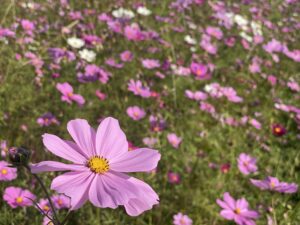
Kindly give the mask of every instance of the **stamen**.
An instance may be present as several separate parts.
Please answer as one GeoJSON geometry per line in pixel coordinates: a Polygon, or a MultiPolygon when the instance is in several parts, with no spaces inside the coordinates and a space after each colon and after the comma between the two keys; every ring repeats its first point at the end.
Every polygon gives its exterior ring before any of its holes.
{"type": "Polygon", "coordinates": [[[107,159],[103,157],[99,156],[94,156],[88,160],[87,165],[93,173],[103,174],[109,170],[109,163],[107,159]]]}

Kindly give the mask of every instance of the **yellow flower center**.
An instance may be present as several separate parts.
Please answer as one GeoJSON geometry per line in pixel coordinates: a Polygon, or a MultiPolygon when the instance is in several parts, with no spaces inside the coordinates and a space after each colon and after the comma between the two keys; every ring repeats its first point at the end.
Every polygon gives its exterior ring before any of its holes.
{"type": "Polygon", "coordinates": [[[62,203],[64,202],[60,199],[56,202],[60,205],[64,204],[62,203]]]}
{"type": "Polygon", "coordinates": [[[274,188],[275,187],[275,183],[272,181],[270,184],[271,188],[274,188]]]}
{"type": "Polygon", "coordinates": [[[276,126],[275,131],[276,133],[280,133],[281,132],[281,128],[277,127],[276,126]]]}
{"type": "Polygon", "coordinates": [[[237,208],[233,211],[237,214],[240,214],[241,213],[241,209],[237,208]]]}
{"type": "Polygon", "coordinates": [[[109,163],[107,159],[99,156],[95,156],[91,158],[90,158],[87,164],[88,168],[89,167],[92,172],[100,174],[103,174],[109,170],[109,163]]]}
{"type": "Polygon", "coordinates": [[[197,69],[197,72],[196,72],[199,77],[202,73],[202,70],[201,69],[197,69]]]}
{"type": "Polygon", "coordinates": [[[17,203],[22,203],[23,202],[23,198],[21,197],[17,197],[16,200],[17,203]]]}
{"type": "Polygon", "coordinates": [[[71,92],[70,91],[67,95],[69,96],[67,97],[72,97],[74,94],[71,92]]]}
{"type": "Polygon", "coordinates": [[[49,211],[50,209],[46,204],[43,208],[44,211],[49,211]]]}
{"type": "Polygon", "coordinates": [[[7,169],[2,169],[1,172],[4,176],[5,175],[8,173],[7,169]]]}

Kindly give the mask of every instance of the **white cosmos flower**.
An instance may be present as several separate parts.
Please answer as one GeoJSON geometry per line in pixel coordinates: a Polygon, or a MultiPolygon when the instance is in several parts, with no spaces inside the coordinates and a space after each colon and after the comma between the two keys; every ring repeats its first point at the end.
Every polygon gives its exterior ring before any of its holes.
{"type": "Polygon", "coordinates": [[[239,26],[244,27],[248,25],[248,20],[242,16],[238,14],[234,16],[234,20],[236,24],[237,23],[239,26]]]}
{"type": "Polygon", "coordinates": [[[243,31],[239,33],[240,36],[249,42],[252,42],[253,40],[253,38],[245,32],[243,31]]]}
{"type": "Polygon", "coordinates": [[[112,14],[115,18],[125,18],[130,19],[134,17],[136,15],[130,10],[128,10],[123,8],[119,8],[119,9],[113,11],[112,14]]]}
{"type": "Polygon", "coordinates": [[[260,23],[253,21],[252,21],[250,25],[252,29],[254,34],[257,35],[263,36],[261,35],[263,35],[262,30],[262,25],[260,23]]]}
{"type": "Polygon", "coordinates": [[[140,6],[139,8],[138,6],[137,12],[142,15],[147,16],[151,15],[152,12],[148,9],[145,7],[140,6]]]}
{"type": "Polygon", "coordinates": [[[189,43],[187,44],[195,45],[196,44],[196,40],[189,35],[186,35],[184,38],[185,42],[189,43]]]}
{"type": "Polygon", "coordinates": [[[92,51],[87,49],[84,49],[80,51],[79,52],[80,57],[88,62],[92,62],[94,61],[96,57],[96,53],[92,51]]]}
{"type": "Polygon", "coordinates": [[[83,47],[85,43],[84,42],[83,40],[76,37],[71,37],[73,38],[69,38],[68,37],[67,42],[71,47],[75,48],[79,48],[83,47]]]}

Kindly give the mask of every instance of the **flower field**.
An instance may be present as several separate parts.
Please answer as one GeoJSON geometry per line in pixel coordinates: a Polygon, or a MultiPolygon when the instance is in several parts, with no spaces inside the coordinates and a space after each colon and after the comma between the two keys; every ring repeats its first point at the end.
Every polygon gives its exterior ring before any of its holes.
{"type": "Polygon", "coordinates": [[[221,1],[207,0],[116,0],[112,1],[72,0],[1,0],[0,12],[0,225],[178,225],[300,225],[300,196],[298,188],[300,181],[300,4],[297,0],[266,1],[260,0],[221,1]]]}

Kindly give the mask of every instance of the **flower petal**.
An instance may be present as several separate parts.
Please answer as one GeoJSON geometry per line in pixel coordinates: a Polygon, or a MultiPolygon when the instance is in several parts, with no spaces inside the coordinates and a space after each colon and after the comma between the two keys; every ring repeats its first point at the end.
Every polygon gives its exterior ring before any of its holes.
{"type": "Polygon", "coordinates": [[[233,211],[225,209],[226,210],[222,210],[220,213],[220,215],[224,218],[228,220],[232,220],[233,219],[235,215],[233,211]]]}
{"type": "Polygon", "coordinates": [[[137,216],[144,212],[144,211],[149,210],[153,207],[153,205],[159,204],[159,198],[158,196],[152,188],[147,184],[142,181],[132,177],[130,177],[129,181],[133,183],[138,189],[139,190],[136,194],[136,198],[132,198],[128,203],[124,205],[126,211],[128,215],[133,216],[137,216]]]}
{"type": "Polygon", "coordinates": [[[54,135],[48,134],[44,134],[43,137],[43,142],[47,149],[50,151],[54,154],[60,157],[78,164],[84,164],[86,160],[86,158],[76,149],[72,147],[69,143],[70,142],[65,141],[54,135]]]}
{"type": "Polygon", "coordinates": [[[69,172],[64,174],[57,177],[52,181],[51,188],[52,189],[71,198],[71,206],[70,210],[75,210],[81,207],[88,199],[88,195],[91,183],[96,175],[92,173],[87,169],[83,172],[69,172]]]}
{"type": "Polygon", "coordinates": [[[235,206],[236,202],[235,201],[228,192],[225,192],[223,196],[225,203],[227,203],[227,204],[233,211],[236,207],[235,206]]]}
{"type": "Polygon", "coordinates": [[[39,173],[49,171],[49,172],[58,171],[64,171],[68,170],[77,171],[82,171],[84,168],[84,166],[82,165],[69,164],[65,164],[60,162],[50,161],[44,161],[42,162],[34,164],[31,164],[30,167],[32,173],[39,173]]]}
{"type": "Polygon", "coordinates": [[[77,145],[78,145],[80,149],[90,157],[96,155],[95,146],[95,142],[96,134],[93,128],[89,125],[87,121],[83,119],[76,119],[68,122],[67,127],[68,131],[77,145]]]}
{"type": "Polygon", "coordinates": [[[137,149],[133,151],[129,151],[122,155],[116,158],[113,158],[110,162],[110,169],[114,171],[123,172],[145,172],[150,171],[156,168],[161,156],[159,152],[155,150],[144,148],[140,148],[142,149],[137,149]]]}
{"type": "Polygon", "coordinates": [[[97,130],[96,137],[96,148],[97,154],[106,158],[109,160],[113,158],[117,157],[127,152],[128,150],[128,143],[126,139],[126,137],[124,133],[120,128],[118,120],[114,119],[115,118],[108,117],[101,122],[97,130]]]}

